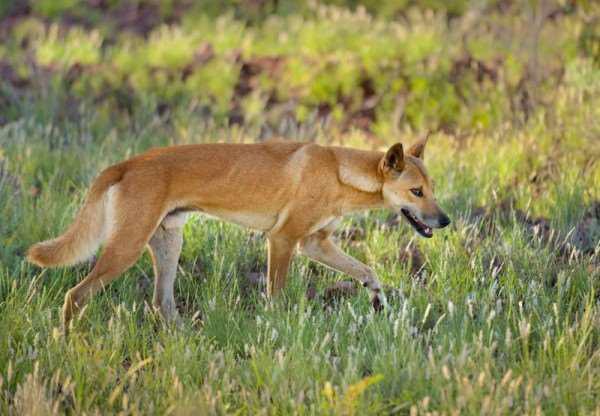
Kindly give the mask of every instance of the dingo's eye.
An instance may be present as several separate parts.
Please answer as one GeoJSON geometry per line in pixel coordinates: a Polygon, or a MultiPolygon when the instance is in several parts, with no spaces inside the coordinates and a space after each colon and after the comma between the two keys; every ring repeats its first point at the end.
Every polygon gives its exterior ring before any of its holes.
{"type": "Polygon", "coordinates": [[[409,190],[411,191],[411,193],[417,197],[423,197],[423,195],[422,188],[413,188],[409,190]]]}

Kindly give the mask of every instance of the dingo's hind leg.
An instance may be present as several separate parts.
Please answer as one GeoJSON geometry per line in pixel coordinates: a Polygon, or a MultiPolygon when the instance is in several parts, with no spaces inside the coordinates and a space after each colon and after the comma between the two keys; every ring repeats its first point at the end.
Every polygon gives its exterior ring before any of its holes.
{"type": "Polygon", "coordinates": [[[108,238],[104,248],[93,270],[78,284],[67,292],[63,308],[63,325],[66,334],[68,330],[70,321],[73,317],[97,291],[106,286],[133,265],[140,256],[158,224],[161,217],[161,209],[158,205],[146,204],[142,200],[132,201],[127,198],[123,200],[119,197],[114,203],[114,216],[108,238]],[[141,211],[132,207],[133,204],[144,207],[141,211]]]}
{"type": "Polygon", "coordinates": [[[168,215],[155,232],[148,244],[152,258],[155,277],[155,285],[153,299],[153,307],[160,312],[163,318],[167,321],[179,321],[179,316],[174,297],[174,284],[176,276],[178,262],[183,244],[183,227],[187,218],[187,214],[168,215]]]}

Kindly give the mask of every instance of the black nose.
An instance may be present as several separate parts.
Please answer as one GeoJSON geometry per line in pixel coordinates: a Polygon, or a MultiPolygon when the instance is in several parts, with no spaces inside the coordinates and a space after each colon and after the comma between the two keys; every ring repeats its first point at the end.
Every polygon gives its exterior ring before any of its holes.
{"type": "Polygon", "coordinates": [[[443,214],[442,214],[439,219],[439,222],[440,228],[443,228],[447,226],[451,223],[451,221],[447,215],[443,214]]]}

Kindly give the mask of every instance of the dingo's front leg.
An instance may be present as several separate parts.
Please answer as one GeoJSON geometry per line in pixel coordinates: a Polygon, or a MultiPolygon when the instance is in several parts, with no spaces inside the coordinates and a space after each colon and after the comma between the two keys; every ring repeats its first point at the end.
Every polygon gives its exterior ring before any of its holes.
{"type": "Polygon", "coordinates": [[[285,285],[288,272],[293,255],[298,241],[287,237],[278,235],[272,235],[268,237],[268,264],[267,295],[270,297],[277,294],[285,285]]]}
{"type": "Polygon", "coordinates": [[[373,306],[376,311],[382,310],[386,302],[381,286],[373,269],[352,257],[346,254],[331,240],[330,235],[325,235],[318,233],[305,238],[300,245],[300,250],[302,254],[329,267],[347,274],[361,282],[362,285],[370,290],[373,295],[372,300],[373,306]]]}

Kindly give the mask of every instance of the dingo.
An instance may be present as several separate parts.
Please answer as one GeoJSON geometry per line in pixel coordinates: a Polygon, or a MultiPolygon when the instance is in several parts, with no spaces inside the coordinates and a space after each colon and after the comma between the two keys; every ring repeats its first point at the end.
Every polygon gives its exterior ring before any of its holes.
{"type": "Polygon", "coordinates": [[[393,145],[386,153],[295,142],[272,142],[257,144],[201,144],[157,148],[105,169],[92,184],[83,206],[68,230],[57,238],[33,245],[27,253],[28,260],[43,267],[73,264],[88,259],[103,242],[103,251],[93,269],[81,282],[67,292],[63,308],[63,324],[66,332],[73,316],[93,294],[116,278],[133,265],[148,245],[152,257],[155,276],[153,306],[168,320],[178,318],[173,293],[174,281],[182,244],[182,229],[189,211],[196,211],[265,232],[268,243],[267,295],[272,297],[285,286],[288,269],[296,248],[304,255],[336,270],[349,274],[372,292],[374,309],[380,310],[385,302],[380,284],[373,269],[342,252],[330,238],[341,216],[356,211],[384,207],[401,212],[421,236],[432,237],[432,229],[446,227],[451,222],[437,204],[433,194],[433,188],[422,161],[426,140],[414,144],[405,154],[400,143],[393,145]]]}

